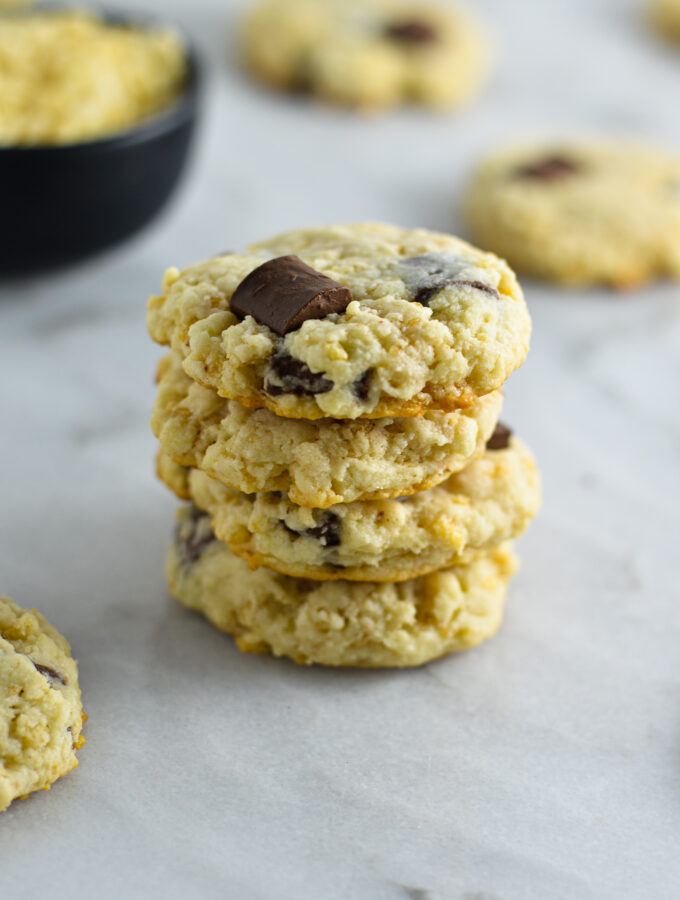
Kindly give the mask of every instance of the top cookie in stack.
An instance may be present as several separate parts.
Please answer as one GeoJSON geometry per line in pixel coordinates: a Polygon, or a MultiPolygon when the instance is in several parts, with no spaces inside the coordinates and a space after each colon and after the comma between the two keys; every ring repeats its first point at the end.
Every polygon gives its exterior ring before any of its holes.
{"type": "Polygon", "coordinates": [[[505,587],[515,563],[506,543],[523,532],[539,503],[538,479],[530,452],[497,425],[502,399],[500,386],[527,354],[531,322],[516,277],[503,261],[445,234],[372,224],[296,231],[249,248],[246,254],[225,254],[182,271],[168,270],[162,296],[150,298],[148,322],[153,339],[172,348],[159,367],[159,390],[151,425],[162,446],[158,474],[180,497],[192,500],[203,512],[184,515],[169,562],[170,587],[180,599],[239,637],[243,647],[263,646],[301,661],[367,665],[410,665],[477,642],[497,628],[505,587]],[[304,610],[321,602],[318,584],[332,579],[345,587],[323,593],[323,605],[333,604],[336,623],[350,621],[354,604],[376,603],[369,619],[362,614],[355,637],[335,645],[320,632],[302,634],[299,623],[315,617],[304,610]],[[438,571],[453,578],[460,608],[446,624],[432,624],[433,586],[420,579],[438,571]],[[399,616],[417,627],[415,637],[393,635],[396,602],[406,605],[399,616]],[[253,582],[242,559],[264,574],[253,582]],[[469,630],[469,615],[484,625],[469,630]],[[398,595],[389,586],[405,584],[398,595]]]}
{"type": "Polygon", "coordinates": [[[453,237],[426,231],[371,224],[301,230],[252,246],[247,253],[223,255],[180,271],[170,268],[165,277],[162,296],[150,300],[148,322],[152,338],[176,351],[189,378],[251,408],[268,408],[279,416],[312,420],[327,417],[343,419],[417,416],[429,410],[449,411],[471,406],[478,398],[498,389],[527,356],[531,321],[516,277],[504,262],[453,237]]]}

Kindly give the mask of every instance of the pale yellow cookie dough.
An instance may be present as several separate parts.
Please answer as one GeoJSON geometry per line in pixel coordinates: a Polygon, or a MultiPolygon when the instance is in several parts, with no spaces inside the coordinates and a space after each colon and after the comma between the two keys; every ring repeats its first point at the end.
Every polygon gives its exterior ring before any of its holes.
{"type": "Polygon", "coordinates": [[[651,0],[648,9],[648,13],[652,26],[665,37],[675,42],[680,42],[680,0],[651,0]]]}
{"type": "Polygon", "coordinates": [[[451,410],[472,405],[477,398],[500,388],[507,377],[523,362],[529,347],[530,318],[516,277],[504,262],[449,235],[377,224],[365,224],[294,231],[249,248],[245,255],[231,254],[214,258],[183,270],[169,269],[165,276],[162,295],[150,298],[147,319],[151,336],[159,343],[169,345],[183,358],[183,367],[191,379],[249,407],[267,407],[280,416],[295,418],[376,418],[419,415],[428,410],[451,410]],[[249,315],[241,319],[229,310],[229,299],[240,282],[267,259],[290,254],[297,255],[308,265],[350,288],[353,299],[344,312],[306,321],[298,328],[282,337],[249,315]],[[280,379],[275,361],[283,359],[300,370],[296,378],[280,379]]]}
{"type": "Polygon", "coordinates": [[[680,278],[680,159],[649,149],[625,143],[570,143],[504,149],[483,161],[471,179],[464,203],[464,211],[472,237],[507,259],[517,270],[569,285],[607,284],[627,288],[658,277],[680,278]]]}
{"type": "Polygon", "coordinates": [[[261,565],[290,576],[326,580],[372,581],[389,582],[401,581],[468,560],[471,552],[485,550],[521,536],[540,506],[540,481],[531,453],[516,437],[505,450],[487,451],[461,471],[432,489],[397,500],[358,501],[321,510],[297,507],[281,495],[271,493],[247,495],[221,484],[198,470],[189,473],[189,486],[194,503],[210,514],[217,537],[254,566],[261,565]]]}
{"type": "Polygon", "coordinates": [[[218,628],[234,636],[242,652],[266,652],[289,657],[298,663],[370,668],[418,666],[445,655],[471,648],[494,634],[500,625],[508,580],[515,573],[518,563],[508,544],[475,556],[471,563],[395,584],[356,582],[319,582],[288,577],[262,567],[254,571],[212,535],[209,518],[190,506],[180,511],[176,536],[167,560],[167,575],[171,593],[186,606],[201,613],[218,628]]]}
{"type": "Polygon", "coordinates": [[[4,809],[15,799],[24,797],[34,791],[48,789],[53,782],[77,766],[78,762],[75,751],[86,742],[81,734],[84,718],[78,681],[78,672],[67,642],[36,610],[27,611],[20,608],[7,597],[0,597],[0,810],[4,809]]]}
{"type": "MultiPolygon", "coordinates": [[[[182,369],[180,357],[171,353],[159,366],[159,389],[150,424],[164,452],[182,465],[196,467],[227,485],[247,493],[282,490],[294,504],[320,508],[353,501],[400,496],[429,488],[462,468],[481,451],[495,427],[503,401],[499,391],[483,396],[470,408],[449,413],[431,412],[419,417],[400,419],[315,420],[283,419],[265,409],[253,410],[220,397],[215,391],[191,381],[182,369]]],[[[173,475],[161,475],[167,482],[173,475]]]]}
{"type": "Polygon", "coordinates": [[[444,4],[415,2],[406,0],[263,0],[246,14],[241,31],[242,54],[247,68],[258,79],[277,88],[307,92],[324,100],[365,109],[381,109],[412,102],[436,109],[459,107],[476,94],[488,68],[488,44],[480,30],[466,15],[444,4]]]}
{"type": "Polygon", "coordinates": [[[0,17],[0,145],[44,145],[74,143],[102,138],[130,128],[171,105],[178,96],[186,76],[186,53],[179,36],[170,29],[148,30],[115,26],[84,12],[53,11],[0,17]]]}

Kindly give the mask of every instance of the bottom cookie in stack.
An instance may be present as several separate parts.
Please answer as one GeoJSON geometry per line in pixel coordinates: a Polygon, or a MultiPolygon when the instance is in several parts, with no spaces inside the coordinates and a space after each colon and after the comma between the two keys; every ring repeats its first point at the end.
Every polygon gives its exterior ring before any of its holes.
{"type": "Polygon", "coordinates": [[[292,658],[296,663],[368,668],[417,666],[448,654],[471,648],[494,634],[500,625],[508,581],[519,565],[509,543],[473,555],[467,563],[396,583],[319,581],[283,575],[262,566],[254,570],[213,535],[210,516],[191,505],[180,509],[175,537],[168,556],[167,573],[171,593],[186,606],[205,615],[216,627],[235,636],[240,649],[246,652],[265,652],[292,658]]]}

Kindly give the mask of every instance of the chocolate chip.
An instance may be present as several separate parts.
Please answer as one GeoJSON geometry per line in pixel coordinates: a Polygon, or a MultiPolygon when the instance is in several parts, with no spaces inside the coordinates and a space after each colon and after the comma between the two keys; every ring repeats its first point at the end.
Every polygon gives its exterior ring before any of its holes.
{"type": "Polygon", "coordinates": [[[421,256],[406,258],[399,261],[397,267],[400,275],[411,292],[413,301],[427,305],[432,297],[447,286],[456,284],[465,285],[486,292],[498,299],[499,293],[495,288],[478,280],[464,279],[465,270],[469,271],[473,264],[467,260],[443,253],[429,253],[421,256]]]}
{"type": "Polygon", "coordinates": [[[267,370],[264,381],[264,391],[271,396],[277,396],[283,394],[292,394],[300,396],[309,396],[329,392],[333,387],[333,382],[326,378],[320,373],[315,373],[303,362],[296,359],[286,352],[282,352],[274,356],[267,370]]]}
{"type": "Polygon", "coordinates": [[[207,547],[216,539],[211,527],[210,516],[192,504],[189,508],[190,515],[181,519],[178,523],[175,535],[175,543],[177,551],[185,565],[191,565],[199,559],[207,547]]]}
{"type": "Polygon", "coordinates": [[[308,266],[296,256],[290,255],[272,259],[253,270],[237,287],[230,301],[230,310],[243,317],[250,315],[259,323],[265,325],[278,334],[284,335],[300,327],[305,320],[322,318],[330,314],[343,312],[353,298],[348,288],[308,266]]]}
{"type": "Polygon", "coordinates": [[[415,20],[406,20],[389,24],[385,29],[385,36],[389,39],[408,44],[423,44],[432,43],[437,40],[437,32],[431,24],[423,21],[415,20]]]}
{"type": "Polygon", "coordinates": [[[360,401],[364,402],[368,399],[370,388],[370,383],[372,374],[372,370],[367,370],[351,384],[351,390],[355,397],[360,401]]]}
{"type": "Polygon", "coordinates": [[[508,427],[499,422],[496,427],[493,433],[486,443],[486,450],[501,450],[506,449],[509,445],[512,434],[512,430],[508,427]]]}
{"type": "Polygon", "coordinates": [[[284,520],[280,520],[286,530],[296,535],[309,537],[317,539],[324,547],[335,547],[340,545],[341,541],[341,524],[339,516],[331,512],[323,512],[319,525],[299,531],[289,527],[284,520]]]}
{"type": "Polygon", "coordinates": [[[557,180],[576,173],[581,169],[580,165],[573,160],[565,156],[561,156],[556,154],[534,163],[519,167],[515,173],[521,177],[548,181],[557,180]]]}
{"type": "Polygon", "coordinates": [[[63,685],[67,685],[67,679],[51,667],[33,662],[33,664],[38,671],[38,672],[51,681],[57,681],[63,685]]]}
{"type": "Polygon", "coordinates": [[[452,282],[455,284],[465,285],[478,290],[483,291],[488,293],[496,298],[500,296],[498,290],[480,281],[472,280],[461,280],[452,282]]]}

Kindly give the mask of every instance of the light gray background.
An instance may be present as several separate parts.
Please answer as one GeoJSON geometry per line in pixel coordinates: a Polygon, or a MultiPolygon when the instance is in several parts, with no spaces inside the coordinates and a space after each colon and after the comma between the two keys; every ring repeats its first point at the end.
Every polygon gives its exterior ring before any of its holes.
{"type": "Polygon", "coordinates": [[[80,662],[88,737],[80,768],[50,791],[13,805],[0,819],[0,897],[5,898],[243,898],[247,900],[517,900],[680,897],[680,720],[678,660],[680,289],[665,284],[629,294],[563,291],[525,282],[535,326],[530,360],[507,386],[506,418],[535,449],[545,478],[545,508],[520,547],[524,566],[512,587],[506,620],[498,637],[477,650],[414,672],[335,672],[239,654],[232,642],[167,598],[162,569],[175,503],[153,478],[149,415],[157,349],[145,335],[144,304],[165,270],[291,227],[370,218],[461,231],[454,200],[473,161],[488,147],[529,134],[632,133],[680,151],[680,53],[660,45],[641,25],[639,3],[610,0],[487,0],[474,6],[496,36],[496,72],[479,102],[459,115],[434,119],[416,111],[367,119],[265,93],[242,78],[225,49],[236,6],[214,0],[146,0],[145,7],[187,24],[209,66],[203,124],[192,169],[165,218],[120,250],[56,276],[3,285],[0,298],[0,587],[24,606],[37,605],[67,635],[80,662]]]}

